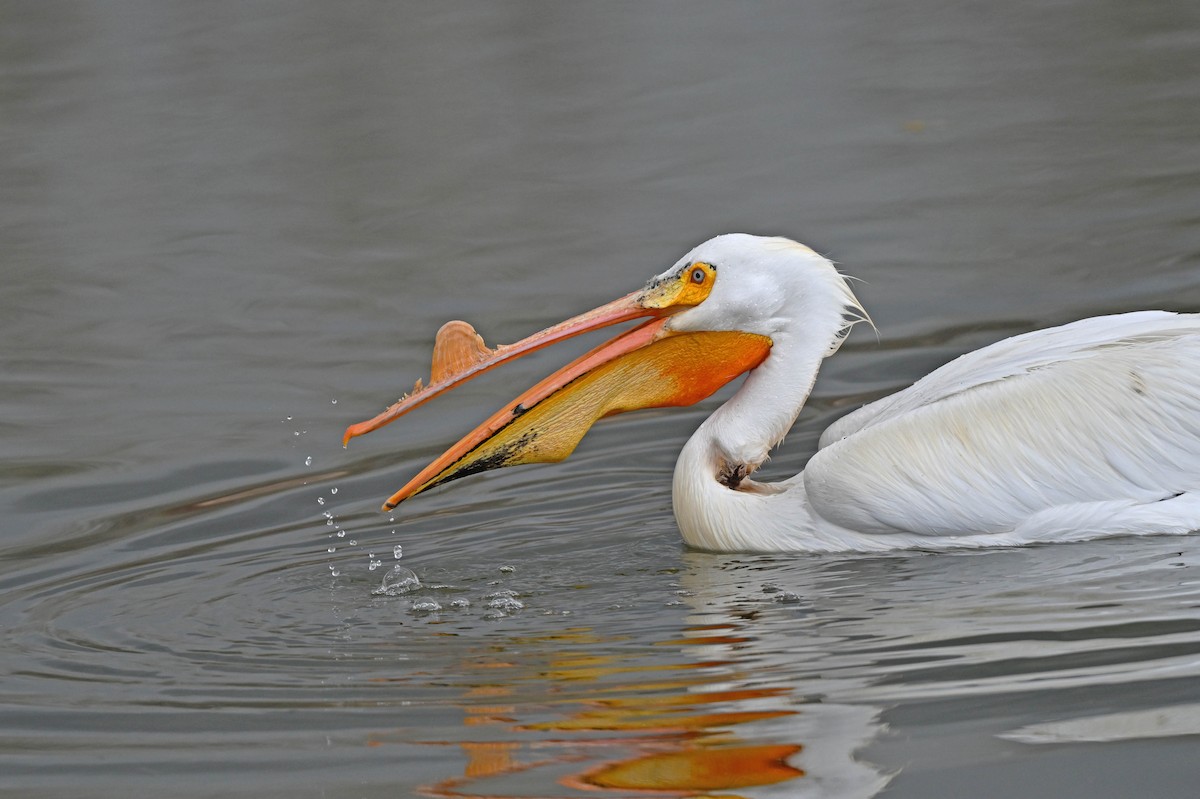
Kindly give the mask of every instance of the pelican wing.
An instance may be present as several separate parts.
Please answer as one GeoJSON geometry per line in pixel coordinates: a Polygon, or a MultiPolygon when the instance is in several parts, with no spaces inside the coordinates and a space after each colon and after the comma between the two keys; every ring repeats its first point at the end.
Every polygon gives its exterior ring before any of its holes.
{"type": "Polygon", "coordinates": [[[1009,532],[1040,514],[1064,508],[1081,509],[1101,503],[1149,504],[1200,492],[1200,320],[1157,311],[1096,318],[1019,336],[958,358],[907,389],[849,415],[828,430],[802,477],[812,508],[833,523],[868,532],[909,531],[933,535],[1009,532]]]}
{"type": "Polygon", "coordinates": [[[1199,335],[1196,316],[1157,311],[1143,311],[1090,318],[1053,328],[1037,330],[1003,340],[979,350],[969,352],[935,370],[904,390],[871,403],[841,418],[823,432],[818,445],[822,448],[878,423],[984,385],[1017,377],[1070,360],[1094,357],[1098,352],[1132,342],[1199,335]]]}

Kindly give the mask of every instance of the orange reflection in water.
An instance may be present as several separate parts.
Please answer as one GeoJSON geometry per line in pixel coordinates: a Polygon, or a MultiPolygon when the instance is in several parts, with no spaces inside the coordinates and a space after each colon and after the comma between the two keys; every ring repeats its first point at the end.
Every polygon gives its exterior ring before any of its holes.
{"type": "Polygon", "coordinates": [[[787,758],[801,751],[801,745],[756,745],[752,746],[735,746],[662,753],[604,766],[582,777],[587,784],[608,788],[666,791],[701,791],[724,790],[772,784],[803,776],[804,772],[788,764],[787,758]]]}
{"type": "MultiPolygon", "coordinates": [[[[651,662],[644,651],[613,652],[612,642],[599,639],[586,630],[576,630],[517,643],[522,649],[542,654],[519,658],[500,652],[471,660],[462,670],[486,678],[468,685],[461,700],[468,741],[425,741],[432,745],[458,745],[468,758],[463,773],[421,788],[423,795],[441,797],[517,797],[533,792],[543,798],[556,782],[567,796],[707,796],[738,797],[730,791],[781,783],[806,776],[790,759],[804,749],[800,742],[759,739],[755,725],[796,715],[787,686],[745,686],[731,661],[713,659],[687,660],[663,664],[660,656],[651,662]]],[[[719,649],[748,640],[722,629],[693,628],[670,645],[719,649]]],[[[392,736],[378,736],[372,743],[386,744],[392,736]]]]}

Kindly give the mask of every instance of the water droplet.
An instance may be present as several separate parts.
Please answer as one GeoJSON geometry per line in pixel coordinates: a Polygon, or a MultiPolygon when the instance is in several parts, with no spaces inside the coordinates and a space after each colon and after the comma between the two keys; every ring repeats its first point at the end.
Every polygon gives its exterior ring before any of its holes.
{"type": "Polygon", "coordinates": [[[398,544],[394,546],[393,551],[394,558],[398,560],[403,557],[403,550],[401,545],[398,544]]]}
{"type": "Polygon", "coordinates": [[[508,614],[524,608],[524,604],[516,598],[516,592],[509,590],[501,590],[490,593],[483,598],[487,601],[487,608],[503,614],[508,614]]]}
{"type": "Polygon", "coordinates": [[[382,565],[382,561],[371,559],[369,562],[369,571],[375,571],[378,567],[382,565]]]}
{"type": "Polygon", "coordinates": [[[337,551],[335,546],[330,546],[326,549],[329,553],[333,553],[337,551]]]}
{"type": "Polygon", "coordinates": [[[338,493],[338,489],[337,487],[333,487],[330,491],[331,494],[336,494],[338,493]]]}
{"type": "Polygon", "coordinates": [[[331,573],[331,575],[336,577],[340,575],[340,571],[335,568],[332,568],[331,573]]]}
{"type": "Polygon", "coordinates": [[[511,573],[515,571],[515,567],[511,565],[504,565],[499,567],[499,571],[503,573],[511,573]]]}
{"type": "Polygon", "coordinates": [[[335,397],[334,399],[331,400],[331,404],[332,404],[336,405],[338,401],[335,397]]]}
{"type": "Polygon", "coordinates": [[[354,539],[350,539],[349,544],[352,546],[356,546],[357,544],[356,540],[354,539]]]}
{"type": "MultiPolygon", "coordinates": [[[[389,523],[393,523],[396,521],[395,520],[394,516],[389,516],[389,520],[388,518],[389,523]]],[[[392,530],[393,534],[395,533],[395,530],[392,530]]]]}
{"type": "Polygon", "coordinates": [[[317,503],[322,506],[325,504],[325,500],[322,496],[317,498],[317,503]]]}
{"type": "Polygon", "coordinates": [[[285,421],[290,421],[294,418],[290,415],[285,417],[285,421]]]}
{"type": "Polygon", "coordinates": [[[347,533],[343,530],[339,529],[337,532],[337,536],[340,538],[344,538],[346,534],[347,533]]]}
{"type": "Polygon", "coordinates": [[[312,456],[308,456],[305,458],[304,465],[307,466],[311,466],[313,461],[313,460],[312,456]]]}
{"type": "Polygon", "coordinates": [[[385,575],[380,587],[371,593],[377,595],[396,596],[408,593],[421,587],[419,579],[411,569],[398,565],[392,567],[385,575]]]}

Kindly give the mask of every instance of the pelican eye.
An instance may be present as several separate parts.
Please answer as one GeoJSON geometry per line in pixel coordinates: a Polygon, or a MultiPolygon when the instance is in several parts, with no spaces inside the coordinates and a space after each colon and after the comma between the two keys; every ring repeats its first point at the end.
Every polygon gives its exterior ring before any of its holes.
{"type": "Polygon", "coordinates": [[[663,277],[661,281],[657,279],[648,284],[639,303],[645,308],[673,308],[677,310],[698,305],[709,296],[715,283],[716,268],[707,262],[695,261],[673,270],[663,277]]]}

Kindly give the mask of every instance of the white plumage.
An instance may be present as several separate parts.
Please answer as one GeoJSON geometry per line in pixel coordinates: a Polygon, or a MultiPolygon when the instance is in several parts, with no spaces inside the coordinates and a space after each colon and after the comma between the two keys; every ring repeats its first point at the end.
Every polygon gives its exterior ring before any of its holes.
{"type": "Polygon", "coordinates": [[[829,427],[803,473],[777,484],[743,481],[733,490],[718,478],[730,462],[754,470],[790,427],[807,398],[822,359],[835,351],[862,310],[844,279],[826,259],[789,240],[731,234],[703,243],[663,276],[698,262],[713,263],[719,277],[708,300],[669,319],[668,330],[738,330],[769,336],[774,344],[765,362],[751,373],[740,390],[704,423],[686,445],[674,470],[674,509],[684,540],[692,546],[719,551],[822,551],[1005,546],[1123,534],[1186,533],[1200,528],[1200,315],[1142,312],[1096,318],[1018,336],[958,358],[905,390],[859,409],[829,427]]]}
{"type": "Polygon", "coordinates": [[[827,551],[1006,546],[1127,534],[1181,534],[1200,529],[1200,315],[1150,311],[1095,318],[1014,337],[956,359],[901,392],[863,407],[830,426],[802,473],[774,484],[749,479],[791,428],[808,397],[823,359],[836,352],[852,326],[868,317],[845,280],[827,259],[789,239],[730,234],[705,242],[640,290],[505,347],[489,349],[466,322],[449,323],[438,335],[430,385],[417,388],[381,414],[347,429],[346,440],[375,429],[490,368],[574,335],[646,316],[653,317],[559,370],[504,407],[410,480],[384,504],[386,511],[419,492],[455,479],[502,466],[562,460],[598,417],[638,408],[691,404],[748,369],[743,386],[705,421],[684,446],[674,472],[673,506],[684,540],[694,547],[723,551],[827,551]]]}

